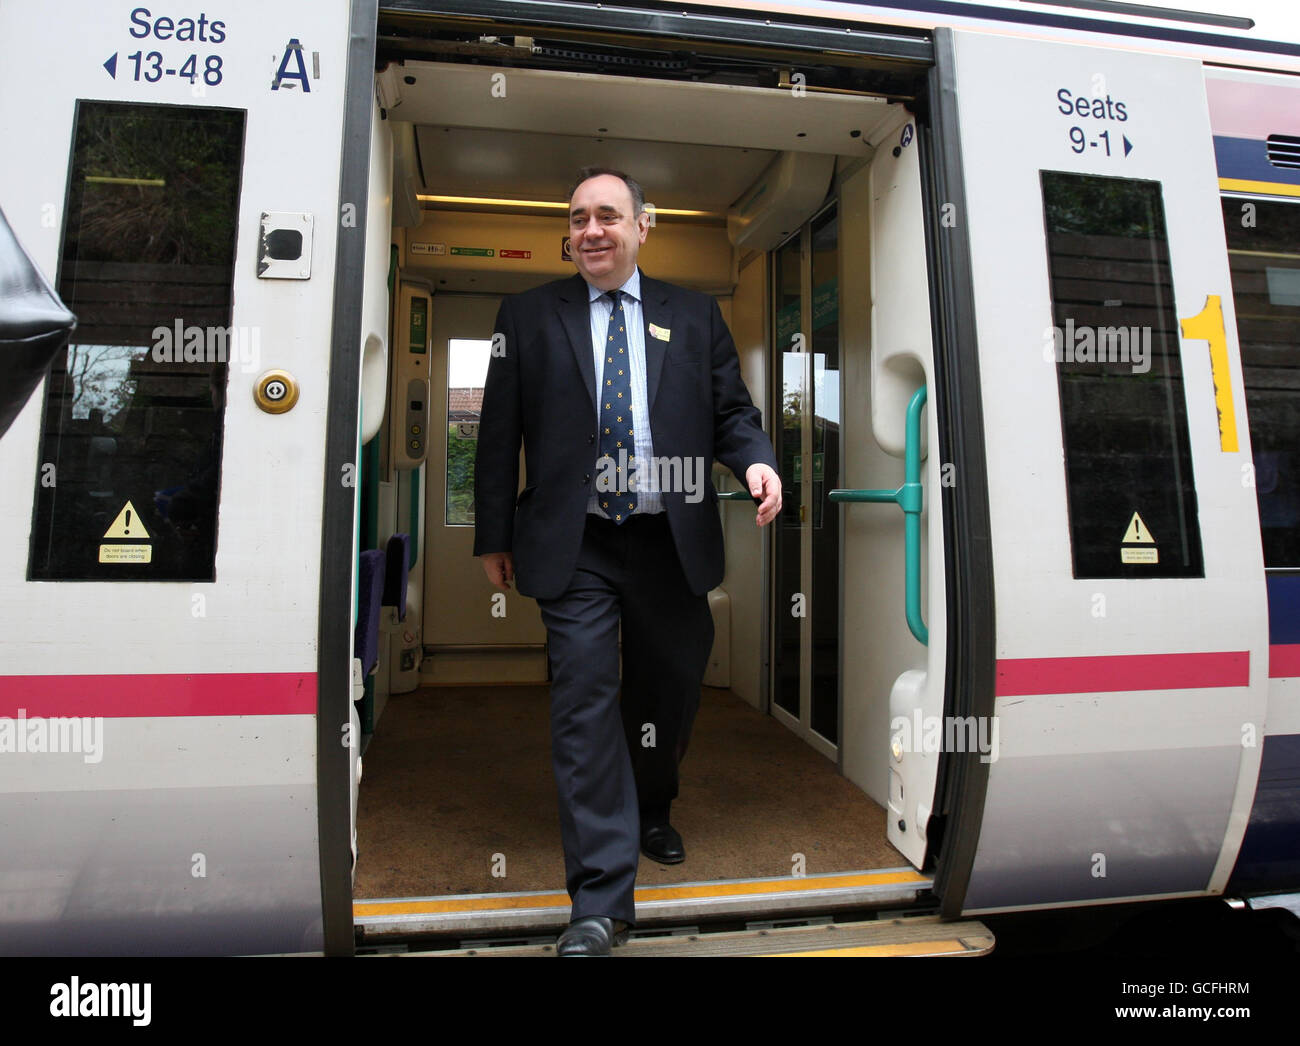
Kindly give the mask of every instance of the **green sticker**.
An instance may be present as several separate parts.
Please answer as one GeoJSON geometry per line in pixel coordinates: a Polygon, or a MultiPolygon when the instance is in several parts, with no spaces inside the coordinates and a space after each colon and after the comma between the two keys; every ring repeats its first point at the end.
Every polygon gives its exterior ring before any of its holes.
{"type": "Polygon", "coordinates": [[[411,301],[410,316],[410,352],[424,354],[427,350],[427,327],[428,299],[424,297],[413,297],[411,301]]]}

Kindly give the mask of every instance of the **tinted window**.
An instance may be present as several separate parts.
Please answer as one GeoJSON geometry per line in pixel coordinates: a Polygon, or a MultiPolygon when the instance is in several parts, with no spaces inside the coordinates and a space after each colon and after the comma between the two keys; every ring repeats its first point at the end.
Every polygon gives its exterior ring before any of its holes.
{"type": "MultiPolygon", "coordinates": [[[[1074,576],[1080,578],[1123,577],[1201,577],[1203,565],[1164,212],[1159,183],[1042,171],[1054,327],[1044,337],[1044,358],[1055,361],[1060,398],[1074,576]]],[[[1033,526],[1031,510],[1025,526],[1033,526]]]]}
{"type": "Polygon", "coordinates": [[[1223,208],[1242,361],[1265,563],[1269,567],[1300,567],[1300,394],[1300,204],[1224,198],[1223,208]]]}
{"type": "Polygon", "coordinates": [[[82,102],[77,109],[58,284],[60,295],[79,320],[64,356],[55,362],[46,386],[29,577],[48,580],[212,580],[227,365],[251,370],[257,365],[258,333],[229,327],[244,114],[229,110],[82,102]]]}

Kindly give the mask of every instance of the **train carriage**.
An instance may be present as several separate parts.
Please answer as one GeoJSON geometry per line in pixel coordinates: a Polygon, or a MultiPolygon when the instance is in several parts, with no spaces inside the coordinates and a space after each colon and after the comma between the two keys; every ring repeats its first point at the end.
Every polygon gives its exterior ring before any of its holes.
{"type": "Polygon", "coordinates": [[[646,185],[653,225],[641,261],[648,274],[716,296],[781,463],[786,509],[772,528],[756,529],[748,496],[720,466],[675,477],[722,515],[727,576],[709,598],[717,633],[680,805],[691,860],[674,869],[643,862],[637,898],[646,951],[772,951],[758,929],[790,925],[789,950],[825,950],[828,921],[853,930],[840,947],[886,953],[987,951],[984,913],[1219,895],[1294,909],[1300,882],[1300,508],[1296,356],[1300,347],[1300,46],[1267,20],[1108,4],[582,4],[541,0],[409,0],[166,7],[116,2],[0,5],[0,127],[10,159],[0,176],[0,472],[0,633],[0,951],[17,954],[349,953],[378,946],[441,948],[552,937],[569,917],[547,747],[545,630],[530,599],[492,591],[473,556],[472,457],[499,299],[568,273],[565,187],[586,162],[627,169],[646,185]]]}

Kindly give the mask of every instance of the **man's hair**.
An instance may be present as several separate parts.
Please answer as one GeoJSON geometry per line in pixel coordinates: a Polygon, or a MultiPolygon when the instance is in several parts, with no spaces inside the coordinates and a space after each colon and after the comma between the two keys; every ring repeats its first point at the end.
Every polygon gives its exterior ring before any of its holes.
{"type": "Polygon", "coordinates": [[[578,187],[587,180],[602,175],[610,175],[620,178],[627,186],[632,198],[634,218],[645,210],[645,199],[643,190],[639,183],[627,174],[619,170],[597,166],[585,166],[578,171],[575,180],[569,188],[568,197],[571,200],[578,187]]]}

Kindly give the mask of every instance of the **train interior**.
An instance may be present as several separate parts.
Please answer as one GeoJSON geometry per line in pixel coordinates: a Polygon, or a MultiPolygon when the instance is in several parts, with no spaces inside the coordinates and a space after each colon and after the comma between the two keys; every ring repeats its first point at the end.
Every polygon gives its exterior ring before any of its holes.
{"type": "MultiPolygon", "coordinates": [[[[406,58],[377,75],[381,153],[391,140],[392,214],[390,346],[383,421],[377,421],[382,372],[363,368],[359,651],[369,615],[376,637],[358,686],[363,772],[356,801],[355,913],[362,934],[523,932],[563,925],[569,914],[550,755],[545,631],[533,600],[491,588],[472,552],[475,427],[500,298],[576,271],[566,256],[567,190],[578,167],[593,164],[629,171],[644,185],[653,224],[638,261],[646,274],[715,295],[735,339],[744,377],[783,464],[784,514],[760,532],[748,497],[719,501],[726,542],[726,579],[709,597],[717,634],[673,820],[685,839],[687,861],[672,867],[641,858],[637,906],[647,925],[915,903],[930,885],[925,822],[909,823],[933,801],[934,759],[904,782],[890,763],[890,723],[901,707],[942,706],[942,545],[937,514],[923,514],[921,556],[929,646],[914,637],[904,616],[904,518],[895,506],[832,504],[831,488],[897,488],[903,479],[906,405],[931,368],[920,172],[906,78],[894,70],[822,70],[823,87],[780,65],[722,61],[690,78],[406,58]],[[410,572],[380,600],[374,571],[410,572]]],[[[741,486],[716,462],[710,481],[724,494],[741,486]]]]}

